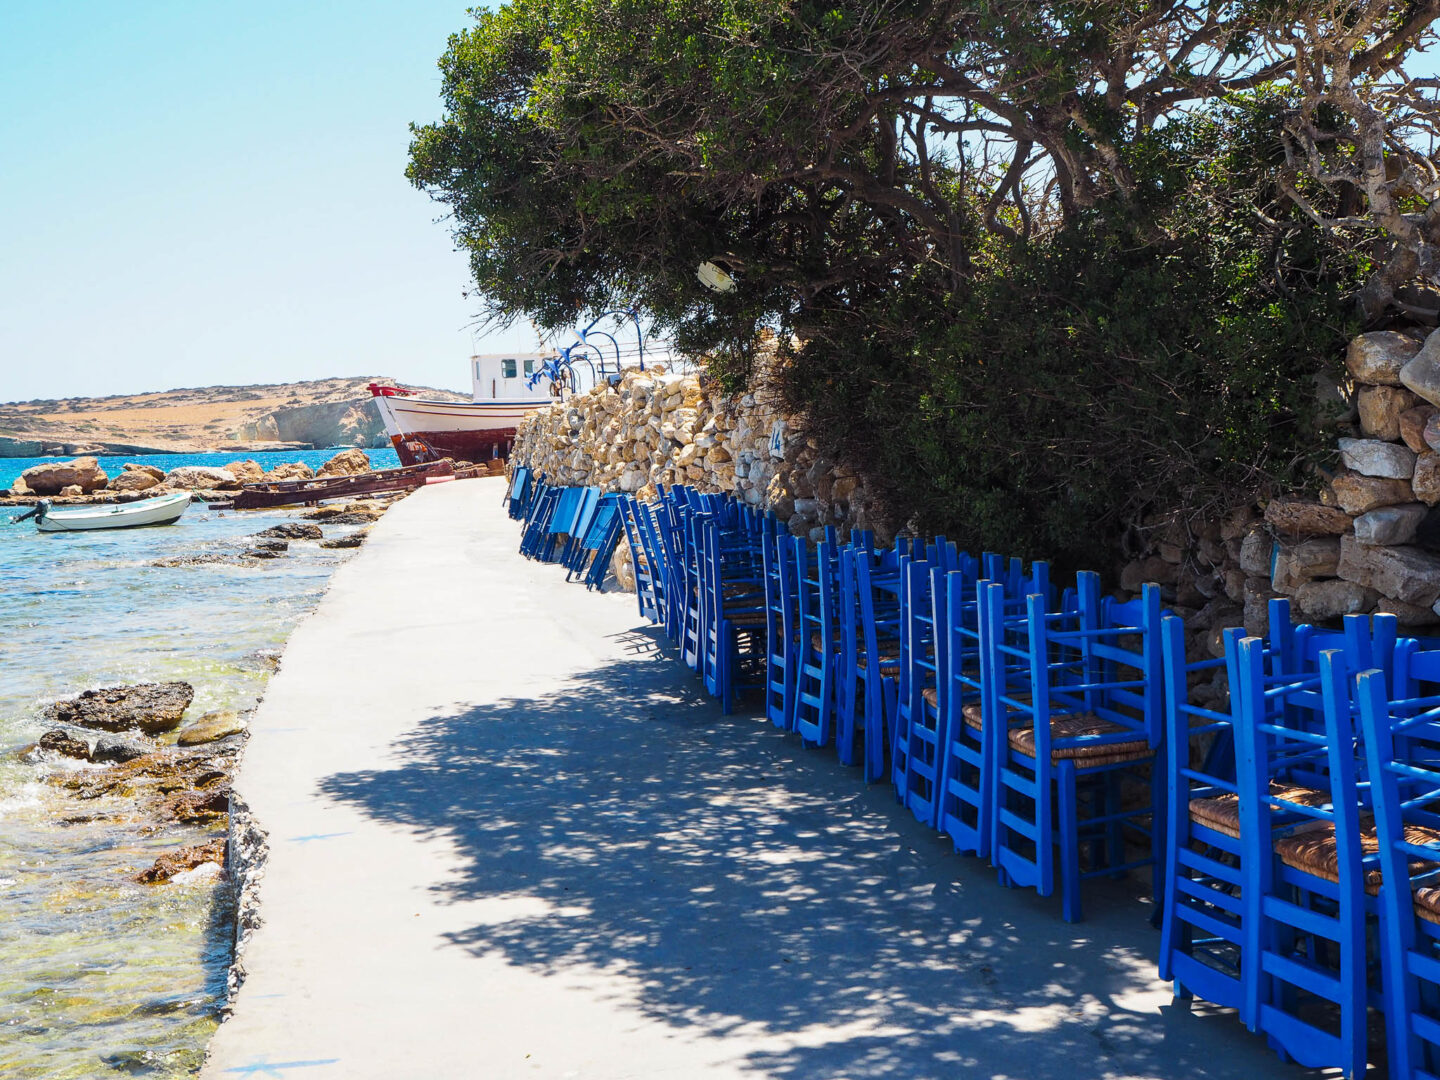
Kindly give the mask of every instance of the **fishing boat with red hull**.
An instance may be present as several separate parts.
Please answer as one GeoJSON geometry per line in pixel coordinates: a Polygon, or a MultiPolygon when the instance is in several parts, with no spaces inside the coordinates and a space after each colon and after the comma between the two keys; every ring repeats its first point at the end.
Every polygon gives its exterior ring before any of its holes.
{"type": "Polygon", "coordinates": [[[412,391],[399,387],[371,384],[369,388],[388,435],[403,465],[410,466],[446,459],[482,463],[495,457],[507,458],[519,424],[528,415],[550,404],[557,397],[548,379],[542,378],[531,387],[532,376],[541,371],[547,358],[539,354],[494,354],[471,357],[473,400],[469,402],[444,401],[416,396],[412,391]]]}

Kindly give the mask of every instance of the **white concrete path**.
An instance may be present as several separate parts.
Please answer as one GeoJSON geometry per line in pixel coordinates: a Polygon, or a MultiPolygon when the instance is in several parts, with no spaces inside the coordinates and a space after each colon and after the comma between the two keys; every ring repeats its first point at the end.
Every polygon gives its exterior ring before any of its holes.
{"type": "Polygon", "coordinates": [[[1221,1080],[1293,1075],[1228,1013],[1177,1009],[1153,970],[1157,939],[1143,907],[1123,892],[1100,889],[1087,898],[1090,921],[1072,928],[1059,920],[1058,903],[998,887],[988,866],[959,856],[827,752],[806,751],[753,716],[724,717],[637,616],[632,596],[588,594],[556,568],[520,559],[517,528],[500,509],[501,481],[480,479],[425,488],[390,510],[356,558],[340,569],[318,611],[295,631],[257,717],[238,785],[270,835],[271,855],[261,889],[263,921],[247,956],[250,976],[214,1041],[204,1078],[279,1077],[289,1080],[465,1080],[469,1078],[776,1077],[914,1080],[931,1077],[1141,1077],[1221,1080]]]}

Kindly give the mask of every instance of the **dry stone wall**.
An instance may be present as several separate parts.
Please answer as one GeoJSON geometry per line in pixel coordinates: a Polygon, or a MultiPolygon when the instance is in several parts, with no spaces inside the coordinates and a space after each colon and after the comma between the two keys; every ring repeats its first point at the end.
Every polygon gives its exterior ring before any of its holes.
{"type": "Polygon", "coordinates": [[[1440,624],[1440,332],[1420,330],[1364,333],[1350,342],[1346,358],[1348,381],[1337,397],[1346,411],[1340,415],[1339,469],[1330,475],[1315,498],[1276,498],[1259,505],[1237,509],[1222,520],[1189,527],[1158,521],[1144,552],[1122,567],[1120,585],[1130,591],[1146,580],[1160,580],[1192,630],[1194,651],[1219,649],[1218,628],[1243,623],[1252,634],[1266,632],[1268,600],[1276,596],[1290,597],[1295,619],[1331,625],[1348,613],[1395,613],[1402,627],[1417,633],[1440,624]]]}
{"type": "Polygon", "coordinates": [[[860,479],[821,456],[799,418],[786,415],[761,390],[741,395],[724,394],[715,381],[703,375],[672,373],[657,365],[642,371],[628,370],[617,385],[604,385],[533,414],[519,426],[511,460],[541,472],[552,482],[568,485],[591,485],[650,498],[658,485],[688,484],[704,491],[728,492],[763,511],[774,511],[795,535],[818,539],[827,525],[836,525],[843,537],[853,528],[884,528],[873,516],[871,500],[860,479]]]}

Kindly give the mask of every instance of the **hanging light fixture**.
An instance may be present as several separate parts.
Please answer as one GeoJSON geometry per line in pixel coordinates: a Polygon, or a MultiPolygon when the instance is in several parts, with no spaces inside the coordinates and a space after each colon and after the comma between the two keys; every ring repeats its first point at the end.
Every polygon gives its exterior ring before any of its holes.
{"type": "Polygon", "coordinates": [[[714,292],[721,293],[728,293],[734,291],[736,285],[734,280],[729,273],[711,261],[702,261],[697,268],[697,277],[704,286],[714,292]]]}

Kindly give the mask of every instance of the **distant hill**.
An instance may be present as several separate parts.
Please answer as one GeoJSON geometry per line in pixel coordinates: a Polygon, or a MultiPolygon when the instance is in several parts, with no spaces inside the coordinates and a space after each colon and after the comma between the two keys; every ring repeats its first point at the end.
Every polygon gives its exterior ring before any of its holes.
{"type": "MultiPolygon", "coordinates": [[[[0,403],[0,457],[95,453],[189,453],[231,450],[246,451],[340,445],[372,446],[389,444],[367,388],[371,382],[395,383],[388,377],[362,376],[280,384],[218,386],[96,398],[69,398],[0,403]]],[[[469,400],[468,394],[415,386],[426,395],[449,400],[469,400]]]]}

